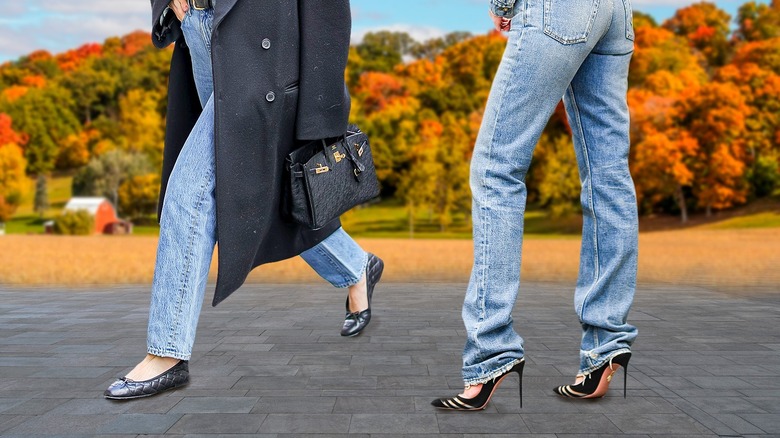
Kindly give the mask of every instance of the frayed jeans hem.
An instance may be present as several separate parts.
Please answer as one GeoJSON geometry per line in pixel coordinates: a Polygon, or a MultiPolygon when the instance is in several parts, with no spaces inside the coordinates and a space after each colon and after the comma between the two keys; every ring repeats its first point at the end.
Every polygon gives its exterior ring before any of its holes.
{"type": "MultiPolygon", "coordinates": [[[[578,376],[586,376],[592,373],[596,370],[600,368],[617,356],[626,353],[631,353],[631,350],[628,348],[620,348],[622,349],[615,350],[604,356],[605,358],[592,365],[584,370],[579,371],[578,376]]],[[[592,363],[591,359],[587,361],[592,363]]]]}
{"type": "Polygon", "coordinates": [[[510,369],[516,365],[524,360],[524,358],[516,359],[494,371],[491,372],[484,377],[479,377],[468,379],[464,378],[464,382],[465,386],[472,386],[480,384],[484,384],[506,373],[510,369]]]}

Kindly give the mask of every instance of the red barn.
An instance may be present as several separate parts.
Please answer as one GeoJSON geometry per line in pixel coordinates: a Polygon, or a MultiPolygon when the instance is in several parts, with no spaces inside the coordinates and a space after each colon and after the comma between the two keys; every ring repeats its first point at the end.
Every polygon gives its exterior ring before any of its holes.
{"type": "Polygon", "coordinates": [[[131,223],[120,220],[117,216],[114,208],[110,201],[102,197],[72,197],[64,207],[64,211],[70,211],[87,210],[94,218],[96,234],[125,234],[131,232],[131,223]]]}

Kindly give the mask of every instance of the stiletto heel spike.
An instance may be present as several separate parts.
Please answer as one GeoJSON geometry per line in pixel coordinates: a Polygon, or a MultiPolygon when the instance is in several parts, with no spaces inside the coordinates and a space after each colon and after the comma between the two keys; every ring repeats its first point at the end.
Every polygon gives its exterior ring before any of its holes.
{"type": "Polygon", "coordinates": [[[520,407],[522,410],[523,404],[523,395],[522,376],[522,369],[518,372],[519,380],[519,391],[520,407]]]}
{"type": "Polygon", "coordinates": [[[631,357],[631,353],[622,353],[612,358],[605,364],[591,373],[583,377],[582,381],[573,385],[568,385],[560,386],[554,389],[555,393],[564,397],[571,398],[581,398],[586,399],[603,397],[609,389],[609,385],[615,373],[619,367],[623,367],[624,371],[624,398],[626,398],[627,392],[627,369],[629,361],[631,357]]]}
{"type": "Polygon", "coordinates": [[[627,383],[628,365],[628,361],[627,359],[624,368],[624,386],[623,390],[624,394],[624,400],[627,396],[627,383]]]}
{"type": "Polygon", "coordinates": [[[505,377],[514,372],[518,373],[519,382],[520,405],[522,409],[522,378],[525,361],[523,359],[506,372],[483,384],[479,394],[475,397],[467,399],[458,395],[451,398],[442,398],[434,400],[431,404],[435,407],[441,409],[469,411],[482,410],[486,407],[496,390],[505,377]]]}

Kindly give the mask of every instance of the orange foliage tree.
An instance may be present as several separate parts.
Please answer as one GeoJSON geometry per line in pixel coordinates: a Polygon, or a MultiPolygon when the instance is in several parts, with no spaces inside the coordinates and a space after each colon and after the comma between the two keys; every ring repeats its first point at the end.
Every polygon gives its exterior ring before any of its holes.
{"type": "Polygon", "coordinates": [[[673,17],[664,23],[664,27],[687,39],[693,47],[700,51],[711,66],[723,66],[727,60],[730,49],[729,37],[731,16],[717,7],[714,3],[700,2],[678,10],[673,17]]]}
{"type": "Polygon", "coordinates": [[[0,113],[0,224],[8,221],[19,205],[27,189],[27,181],[25,172],[26,162],[21,147],[25,142],[24,136],[12,130],[12,119],[6,114],[0,113]]]}

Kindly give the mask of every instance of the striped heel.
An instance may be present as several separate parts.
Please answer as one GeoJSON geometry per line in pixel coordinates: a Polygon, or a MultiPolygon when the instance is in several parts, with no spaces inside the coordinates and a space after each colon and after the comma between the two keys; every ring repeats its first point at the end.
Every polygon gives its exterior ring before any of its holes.
{"type": "Polygon", "coordinates": [[[436,408],[450,410],[473,411],[482,410],[486,407],[496,390],[505,377],[514,372],[518,373],[519,381],[519,385],[520,407],[522,408],[522,378],[525,361],[522,360],[503,374],[498,376],[492,380],[483,384],[479,394],[473,398],[464,398],[459,395],[451,398],[442,398],[434,400],[431,404],[436,408]]]}
{"type": "Polygon", "coordinates": [[[627,373],[628,364],[631,357],[631,353],[624,353],[614,357],[600,368],[583,377],[582,381],[573,385],[566,385],[555,388],[554,392],[559,395],[568,398],[576,398],[587,399],[603,397],[607,393],[609,386],[616,371],[622,366],[624,370],[624,379],[623,394],[626,399],[627,373]]]}

